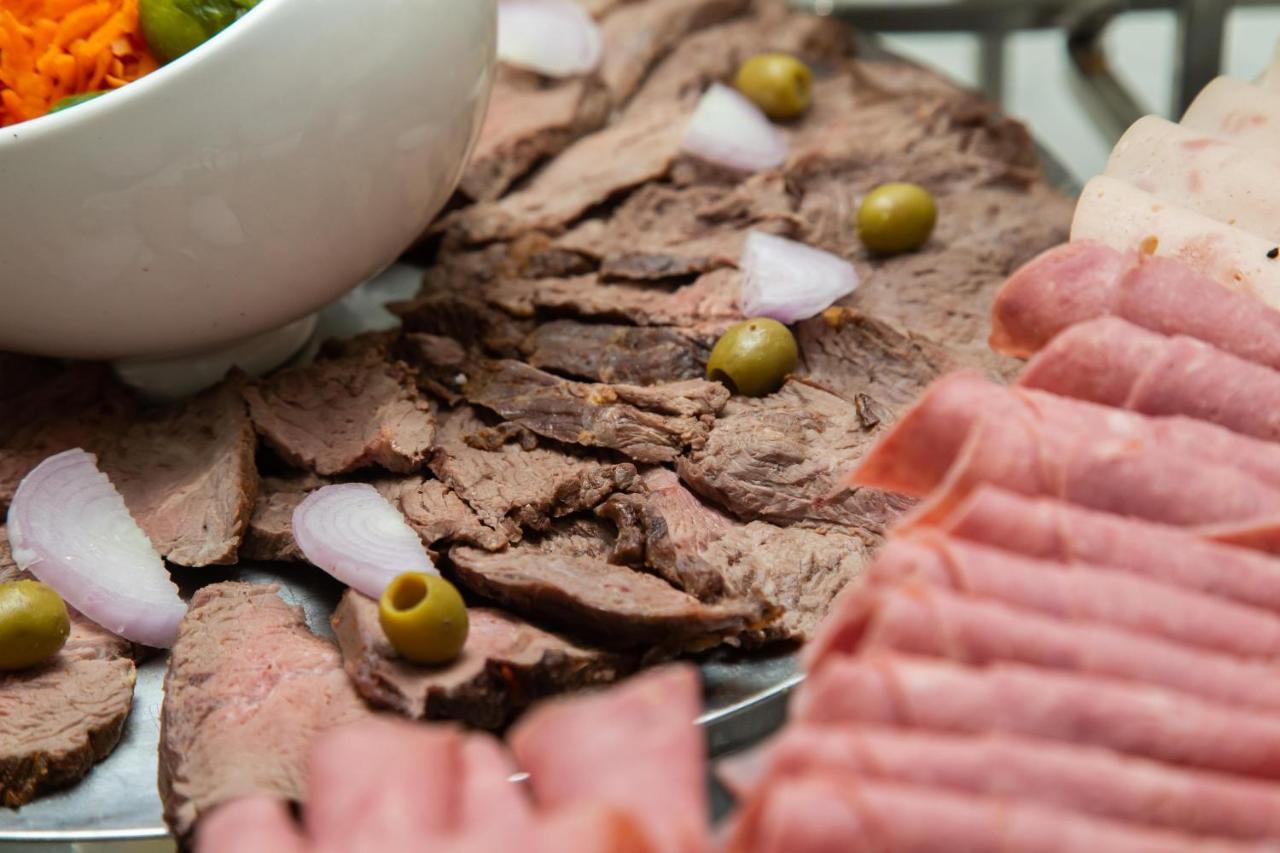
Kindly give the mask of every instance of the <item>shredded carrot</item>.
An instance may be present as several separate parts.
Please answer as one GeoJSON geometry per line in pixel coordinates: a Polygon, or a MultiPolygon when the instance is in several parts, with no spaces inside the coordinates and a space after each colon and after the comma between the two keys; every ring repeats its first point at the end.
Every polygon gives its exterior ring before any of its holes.
{"type": "Polygon", "coordinates": [[[158,63],[148,50],[138,24],[138,0],[5,0],[0,11],[0,127],[42,116],[61,98],[122,86],[158,68],[158,63]]]}

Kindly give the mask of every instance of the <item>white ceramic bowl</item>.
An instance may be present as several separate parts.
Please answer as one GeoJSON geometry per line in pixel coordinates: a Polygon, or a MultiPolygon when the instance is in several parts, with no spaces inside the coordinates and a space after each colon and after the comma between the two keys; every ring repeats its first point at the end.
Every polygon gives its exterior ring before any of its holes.
{"type": "Polygon", "coordinates": [[[454,190],[484,114],[494,64],[495,0],[263,0],[258,7],[218,36],[154,74],[79,107],[0,130],[0,349],[71,358],[113,359],[176,355],[227,347],[306,317],[385,267],[420,234],[454,190]]]}

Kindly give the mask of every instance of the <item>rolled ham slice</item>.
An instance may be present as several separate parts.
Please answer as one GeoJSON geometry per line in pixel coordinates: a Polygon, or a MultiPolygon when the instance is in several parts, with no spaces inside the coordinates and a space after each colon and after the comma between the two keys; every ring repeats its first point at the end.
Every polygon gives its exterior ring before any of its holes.
{"type": "Polygon", "coordinates": [[[1071,239],[1103,242],[1121,251],[1141,250],[1146,253],[1179,261],[1225,287],[1255,297],[1273,308],[1280,307],[1280,258],[1268,257],[1276,243],[1162,200],[1131,185],[1102,175],[1090,181],[1081,193],[1072,226],[1071,239]]]}
{"type": "Polygon", "coordinates": [[[1151,115],[1135,123],[1114,147],[1104,175],[1129,184],[1162,200],[1196,212],[1270,241],[1280,241],[1280,196],[1269,189],[1280,185],[1280,158],[1262,156],[1231,144],[1220,138],[1151,115]]]}
{"type": "Polygon", "coordinates": [[[840,609],[828,619],[819,654],[810,663],[810,672],[820,672],[823,666],[849,656],[882,650],[940,657],[975,666],[1010,662],[1162,687],[1228,706],[1274,712],[1280,708],[1280,680],[1273,664],[1242,659],[1078,619],[1053,617],[993,601],[964,596],[928,583],[917,581],[888,585],[860,586],[842,598],[840,609]]]}
{"type": "Polygon", "coordinates": [[[1116,316],[1158,333],[1194,337],[1241,358],[1280,370],[1280,313],[1266,308],[1249,296],[1224,289],[1210,279],[1183,264],[1134,252],[1123,254],[1097,241],[1076,241],[1046,251],[1015,272],[998,293],[993,307],[991,347],[1002,354],[1023,357],[1031,356],[1067,327],[1102,316],[1116,316]]]}
{"type": "Polygon", "coordinates": [[[1187,336],[1165,337],[1116,318],[1101,318],[1069,328],[1035,356],[1017,381],[1022,386],[1155,416],[1182,415],[1217,424],[1240,433],[1273,442],[1280,441],[1280,372],[1239,358],[1187,336]]]}
{"type": "Polygon", "coordinates": [[[1262,156],[1275,159],[1280,151],[1280,94],[1236,78],[1221,76],[1210,82],[1195,99],[1184,114],[1180,123],[1187,128],[1219,136],[1242,148],[1260,152],[1262,156]]]}
{"type": "Polygon", "coordinates": [[[1174,527],[1149,523],[1093,511],[1050,499],[1032,499],[985,485],[974,491],[953,513],[938,522],[941,530],[952,536],[1045,560],[1103,565],[1169,584],[1280,613],[1280,562],[1254,551],[1215,543],[1174,527]]]}
{"type": "MultiPolygon", "coordinates": [[[[886,585],[915,580],[950,589],[967,596],[999,602],[1022,610],[1033,611],[1070,622],[1098,624],[1240,658],[1274,661],[1280,657],[1280,620],[1275,613],[1097,565],[1051,562],[928,532],[918,537],[892,540],[883,547],[868,575],[870,583],[886,585]]],[[[829,617],[807,650],[811,667],[834,648],[847,654],[857,643],[847,636],[850,630],[859,631],[862,603],[843,600],[833,611],[840,614],[847,609],[857,617],[846,628],[836,616],[829,617]]],[[[847,594],[856,597],[857,588],[847,594]]]]}
{"type": "Polygon", "coordinates": [[[730,853],[836,853],[846,851],[872,851],[890,853],[948,853],[986,851],[1017,851],[1021,853],[1201,853],[1272,849],[1266,844],[1189,836],[1099,819],[1018,801],[978,797],[934,788],[902,785],[867,779],[852,773],[829,772],[798,778],[786,777],[764,787],[745,808],[734,825],[726,849],[730,853]]]}
{"type": "Polygon", "coordinates": [[[1233,537],[1261,550],[1280,550],[1280,445],[1259,441],[1213,425],[1184,418],[1151,418],[1032,390],[1003,388],[973,373],[958,372],[936,381],[864,458],[847,479],[851,483],[928,499],[900,524],[903,528],[934,523],[949,514],[973,489],[986,482],[1025,495],[1055,497],[1079,505],[1233,537]]]}
{"type": "Polygon", "coordinates": [[[1096,746],[1170,763],[1249,776],[1280,778],[1280,717],[1223,706],[1163,688],[1005,663],[978,670],[944,661],[893,654],[835,659],[811,676],[799,690],[792,711],[793,719],[809,723],[864,723],[956,733],[1002,733],[1096,746]]]}
{"type": "Polygon", "coordinates": [[[1280,788],[1260,781],[1174,767],[1107,751],[1006,736],[961,736],[858,725],[792,725],[744,763],[736,756],[721,762],[717,775],[741,801],[767,780],[829,772],[856,773],[860,778],[939,788],[982,796],[1006,797],[1100,817],[1197,834],[1256,840],[1280,837],[1280,788]]]}

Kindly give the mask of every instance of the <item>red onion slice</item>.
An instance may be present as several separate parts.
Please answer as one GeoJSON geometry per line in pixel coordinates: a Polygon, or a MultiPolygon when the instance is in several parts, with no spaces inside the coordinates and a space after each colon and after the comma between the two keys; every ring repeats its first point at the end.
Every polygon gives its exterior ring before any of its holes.
{"type": "Polygon", "coordinates": [[[171,647],[186,609],[159,555],[132,517],[119,492],[98,468],[94,455],[75,448],[47,458],[22,480],[11,503],[7,525],[16,564],[56,590],[70,606],[103,628],[136,643],[154,647],[171,647]]]}
{"type": "Polygon", "coordinates": [[[574,0],[500,0],[498,8],[497,55],[500,61],[553,77],[563,77],[590,72],[596,68],[601,58],[602,40],[599,28],[586,10],[574,0]]]}
{"type": "Polygon", "coordinates": [[[297,506],[292,517],[293,536],[307,560],[354,589],[376,600],[393,578],[406,571],[437,573],[419,537],[405,521],[401,513],[370,485],[349,483],[326,486],[313,492],[297,506]]]}
{"type": "Polygon", "coordinates": [[[795,241],[752,230],[748,235],[740,262],[742,277],[740,301],[742,313],[747,317],[767,317],[789,324],[815,316],[843,297],[855,291],[859,284],[859,277],[853,265],[835,255],[795,241]]]}
{"type": "Polygon", "coordinates": [[[683,141],[682,150],[713,163],[735,170],[749,172],[765,171],[781,166],[786,160],[788,152],[787,140],[757,106],[735,89],[718,83],[712,85],[703,95],[691,119],[683,141]]]}

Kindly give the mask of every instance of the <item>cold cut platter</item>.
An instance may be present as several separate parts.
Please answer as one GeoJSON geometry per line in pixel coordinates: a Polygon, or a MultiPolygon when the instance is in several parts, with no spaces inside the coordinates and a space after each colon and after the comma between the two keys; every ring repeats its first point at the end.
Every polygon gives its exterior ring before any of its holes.
{"type": "MultiPolygon", "coordinates": [[[[89,747],[44,750],[48,777],[19,779],[0,818],[0,840],[102,840],[187,835],[264,750],[297,796],[296,756],[270,725],[313,731],[377,710],[498,730],[539,697],[608,683],[661,659],[691,657],[703,670],[706,730],[713,755],[731,752],[777,727],[786,693],[798,682],[797,648],[810,638],[838,591],[864,572],[890,525],[912,502],[888,491],[850,486],[847,473],[923,388],[956,367],[1008,379],[1019,365],[986,347],[993,294],[1018,266],[1066,237],[1072,201],[1055,187],[1027,131],[969,92],[914,64],[857,53],[847,27],[761,0],[589,2],[605,44],[599,70],[561,78],[502,68],[484,131],[455,204],[412,257],[324,313],[319,350],[264,378],[235,377],[189,401],[157,408],[137,400],[94,366],[62,367],[19,359],[0,364],[0,398],[20,424],[0,423],[0,501],[23,505],[16,484],[44,460],[80,447],[94,454],[183,592],[174,654],[142,653],[75,616],[65,664],[101,669],[123,687],[88,719],[70,720],[89,747]],[[346,484],[393,506],[443,572],[467,594],[471,631],[460,657],[441,669],[410,666],[391,645],[364,576],[306,544],[325,529],[291,529],[304,503],[346,484]],[[814,75],[807,112],[763,129],[722,82],[750,57],[782,51],[814,75]],[[875,239],[858,205],[884,184],[910,181],[937,220],[902,247],[892,228],[875,239]],[[744,336],[744,304],[787,322],[758,363],[719,345],[744,336]],[[800,300],[750,284],[791,268],[824,286],[800,300]],[[248,739],[232,738],[239,706],[266,707],[248,739]],[[300,673],[263,692],[245,668],[268,660],[262,671],[300,673]]],[[[164,646],[174,639],[149,622],[133,640],[164,646]]],[[[20,703],[33,687],[16,676],[0,682],[20,703]]],[[[14,531],[8,533],[29,560],[30,526],[14,531]]],[[[59,669],[40,689],[63,690],[70,676],[59,669]]],[[[26,767],[20,739],[1,758],[26,767]]]]}

